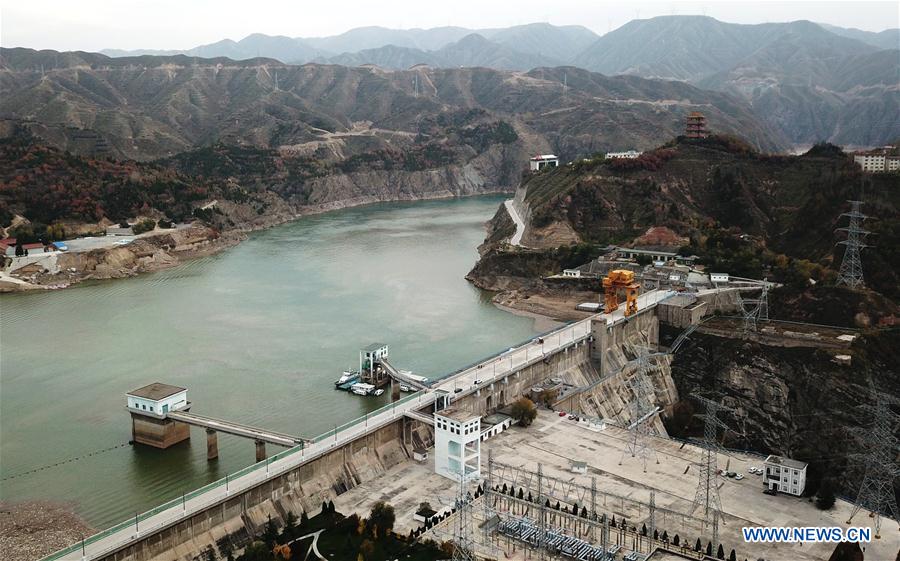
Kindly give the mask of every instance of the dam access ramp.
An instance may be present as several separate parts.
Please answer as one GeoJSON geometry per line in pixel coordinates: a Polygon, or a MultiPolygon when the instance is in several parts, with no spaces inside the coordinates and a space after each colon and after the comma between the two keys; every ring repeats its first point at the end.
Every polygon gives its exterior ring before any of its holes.
{"type": "Polygon", "coordinates": [[[381,365],[391,378],[400,383],[408,386],[416,390],[428,390],[429,386],[415,378],[404,373],[396,368],[384,357],[379,360],[381,365]]]}
{"type": "Polygon", "coordinates": [[[299,445],[304,445],[313,441],[299,436],[295,436],[225,420],[208,417],[185,411],[171,411],[167,414],[168,418],[187,424],[204,428],[227,434],[243,437],[290,448],[299,445]]]}

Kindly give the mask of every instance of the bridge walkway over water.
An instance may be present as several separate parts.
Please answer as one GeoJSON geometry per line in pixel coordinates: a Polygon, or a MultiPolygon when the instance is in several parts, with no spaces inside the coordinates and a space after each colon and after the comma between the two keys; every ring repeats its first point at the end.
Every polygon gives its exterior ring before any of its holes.
{"type": "Polygon", "coordinates": [[[168,418],[184,423],[213,430],[224,433],[274,444],[290,448],[311,442],[311,440],[299,436],[295,436],[234,422],[208,417],[185,411],[171,411],[167,414],[168,418]]]}
{"type": "Polygon", "coordinates": [[[393,366],[386,358],[381,358],[379,361],[381,365],[392,379],[417,390],[428,390],[429,386],[410,377],[404,374],[393,366]]]}

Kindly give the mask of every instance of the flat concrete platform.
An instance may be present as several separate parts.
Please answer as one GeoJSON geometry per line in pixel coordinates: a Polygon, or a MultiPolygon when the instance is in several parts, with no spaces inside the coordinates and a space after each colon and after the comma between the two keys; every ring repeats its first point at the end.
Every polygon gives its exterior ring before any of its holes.
{"type": "MultiPolygon", "coordinates": [[[[700,448],[665,439],[654,439],[660,463],[649,460],[646,474],[640,460],[626,456],[620,466],[625,432],[615,427],[592,429],[542,409],[534,425],[525,429],[515,426],[482,443],[482,474],[486,473],[487,452],[492,449],[495,462],[533,470],[541,461],[545,475],[590,486],[592,477],[596,478],[598,511],[626,517],[630,525],[642,526],[648,514],[646,508],[628,499],[647,503],[651,489],[655,491],[656,506],[690,514],[698,477],[695,463],[700,455],[700,448]],[[588,474],[576,475],[569,470],[573,461],[587,462],[588,474]]],[[[742,526],[837,526],[845,528],[852,505],[839,500],[831,511],[819,511],[809,499],[782,495],[773,497],[762,493],[761,477],[746,472],[749,465],[762,465],[762,458],[747,455],[719,456],[719,467],[745,474],[742,481],[726,478],[720,483],[720,494],[724,512],[724,523],[720,527],[720,540],[727,554],[734,547],[738,558],[807,561],[828,560],[834,548],[832,544],[749,544],[742,541],[742,526]]],[[[383,500],[394,505],[397,520],[396,529],[404,534],[421,525],[411,518],[420,502],[428,501],[435,510],[452,505],[457,483],[433,473],[432,457],[425,463],[407,462],[395,467],[382,476],[352,489],[334,500],[339,512],[367,514],[375,502],[383,500]]],[[[884,520],[881,539],[866,545],[866,560],[894,560],[900,547],[900,532],[895,522],[884,520]]],[[[693,543],[701,533],[699,521],[687,517],[656,513],[656,527],[693,543]]],[[[853,526],[871,525],[868,512],[862,511],[854,518],[853,526]]]]}

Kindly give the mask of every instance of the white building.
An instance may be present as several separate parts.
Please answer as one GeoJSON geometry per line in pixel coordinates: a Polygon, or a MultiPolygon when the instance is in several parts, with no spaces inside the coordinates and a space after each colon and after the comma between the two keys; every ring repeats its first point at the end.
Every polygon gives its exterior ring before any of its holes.
{"type": "Polygon", "coordinates": [[[710,279],[713,284],[719,283],[729,283],[729,274],[725,273],[710,273],[710,279]]]}
{"type": "Polygon", "coordinates": [[[643,257],[649,258],[652,261],[658,261],[667,262],[675,259],[678,257],[677,253],[657,250],[620,247],[618,246],[614,249],[620,256],[631,259],[637,259],[643,257]]]}
{"type": "Polygon", "coordinates": [[[606,154],[606,159],[635,159],[643,153],[633,150],[628,151],[620,152],[610,152],[606,154]]]}
{"type": "Polygon", "coordinates": [[[579,278],[583,275],[581,275],[581,271],[578,269],[564,269],[563,272],[562,276],[564,277],[573,278],[579,278]]]}
{"type": "Polygon", "coordinates": [[[896,171],[900,170],[900,156],[876,152],[871,152],[867,153],[859,153],[854,155],[854,161],[861,166],[864,171],[871,172],[875,172],[896,171]]]}
{"type": "Polygon", "coordinates": [[[134,412],[161,418],[165,417],[168,412],[186,408],[189,404],[186,394],[186,388],[156,382],[126,393],[127,408],[134,412]]]}
{"type": "Polygon", "coordinates": [[[858,154],[854,156],[854,161],[861,166],[864,171],[869,171],[874,172],[881,171],[885,171],[885,166],[886,156],[883,154],[858,154]]]}
{"type": "Polygon", "coordinates": [[[551,154],[543,154],[530,158],[530,171],[538,171],[543,169],[546,167],[558,167],[558,156],[551,154]]]}
{"type": "Polygon", "coordinates": [[[900,156],[887,156],[885,160],[885,170],[890,172],[891,171],[896,171],[900,170],[900,156]]]}
{"type": "Polygon", "coordinates": [[[388,345],[381,343],[374,343],[359,351],[359,371],[361,374],[365,371],[371,372],[377,362],[388,356],[388,345]]]}
{"type": "Polygon", "coordinates": [[[804,492],[807,467],[807,463],[774,455],[769,455],[764,462],[763,484],[769,489],[798,496],[804,492]]]}
{"type": "Polygon", "coordinates": [[[494,413],[485,417],[481,420],[483,429],[481,435],[481,440],[484,441],[500,433],[509,428],[512,424],[513,419],[508,415],[498,413],[494,413]]]}
{"type": "Polygon", "coordinates": [[[477,414],[450,407],[434,413],[435,433],[435,470],[438,474],[457,481],[462,472],[466,479],[480,478],[481,417],[477,414]]]}

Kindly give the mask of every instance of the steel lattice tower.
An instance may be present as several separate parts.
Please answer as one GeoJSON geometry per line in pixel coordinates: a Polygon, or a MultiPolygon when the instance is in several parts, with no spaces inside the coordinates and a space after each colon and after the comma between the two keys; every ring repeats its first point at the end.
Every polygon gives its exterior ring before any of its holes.
{"type": "Polygon", "coordinates": [[[474,540],[472,534],[472,527],[471,504],[472,498],[467,489],[463,466],[459,475],[459,485],[455,502],[456,512],[456,522],[453,540],[454,547],[452,557],[452,561],[475,561],[474,540]]]}
{"type": "Polygon", "coordinates": [[[847,239],[837,243],[846,247],[835,285],[845,285],[851,288],[859,288],[864,286],[864,280],[861,256],[861,250],[868,246],[864,242],[866,237],[870,232],[862,229],[862,223],[868,217],[860,212],[862,201],[850,200],[851,212],[841,214],[841,217],[849,217],[849,223],[847,227],[837,229],[837,231],[846,231],[847,239]]]}
{"type": "Polygon", "coordinates": [[[877,392],[872,388],[874,404],[863,404],[858,408],[872,416],[872,426],[855,431],[863,442],[864,452],[854,455],[865,462],[865,472],[854,507],[848,520],[848,525],[861,508],[866,508],[871,511],[874,519],[875,537],[880,539],[880,531],[883,517],[889,517],[896,521],[900,521],[900,516],[894,492],[894,479],[900,475],[900,468],[897,463],[898,440],[892,429],[900,423],[900,416],[890,409],[891,404],[900,405],[900,399],[877,392]]]}
{"type": "Polygon", "coordinates": [[[629,434],[618,465],[621,465],[626,455],[639,458],[642,463],[643,469],[646,473],[647,461],[652,455],[658,465],[658,455],[653,447],[651,438],[654,433],[651,424],[658,410],[654,403],[648,401],[647,396],[655,396],[655,390],[648,376],[650,368],[649,363],[649,349],[641,345],[629,345],[630,350],[636,357],[637,369],[626,382],[626,386],[631,390],[634,397],[630,404],[630,412],[631,422],[627,427],[629,434]]]}
{"type": "Polygon", "coordinates": [[[721,449],[718,443],[717,434],[719,428],[728,429],[727,425],[718,419],[718,411],[728,409],[717,402],[704,397],[694,395],[695,399],[705,405],[705,414],[699,416],[704,418],[704,437],[702,443],[703,452],[699,465],[699,473],[698,484],[692,509],[693,511],[700,507],[704,510],[704,530],[711,527],[713,534],[713,545],[718,545],[718,534],[719,516],[722,508],[718,490],[718,477],[717,456],[721,449]]]}
{"type": "Polygon", "coordinates": [[[766,278],[764,279],[761,286],[761,292],[759,298],[755,299],[742,299],[741,304],[743,315],[743,329],[744,333],[757,331],[759,321],[767,321],[769,317],[768,312],[768,295],[769,284],[766,278]]]}

